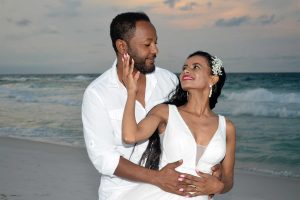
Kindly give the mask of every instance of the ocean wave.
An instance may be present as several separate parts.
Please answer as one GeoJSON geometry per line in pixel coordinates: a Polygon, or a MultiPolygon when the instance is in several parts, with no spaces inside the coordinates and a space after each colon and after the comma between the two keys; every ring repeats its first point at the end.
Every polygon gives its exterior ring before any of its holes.
{"type": "Polygon", "coordinates": [[[300,179],[300,175],[299,173],[287,170],[274,170],[270,169],[254,168],[238,167],[235,168],[240,169],[242,170],[256,173],[261,174],[265,174],[273,176],[287,177],[292,178],[300,179]]]}
{"type": "Polygon", "coordinates": [[[254,103],[246,103],[248,104],[243,103],[238,105],[237,105],[231,109],[230,114],[235,116],[242,115],[261,116],[266,117],[270,117],[289,118],[299,118],[300,116],[300,110],[293,110],[292,108],[282,107],[279,108],[279,107],[268,105],[258,105],[254,103]]]}
{"type": "Polygon", "coordinates": [[[76,80],[91,80],[95,78],[94,76],[84,75],[79,75],[73,78],[76,80]]]}
{"type": "Polygon", "coordinates": [[[64,141],[63,142],[64,138],[46,139],[48,138],[36,137],[20,136],[12,135],[1,135],[1,137],[6,137],[15,139],[26,140],[36,142],[51,144],[64,146],[75,147],[81,147],[81,148],[85,147],[85,146],[84,142],[72,141],[64,141]]]}
{"type": "Polygon", "coordinates": [[[242,91],[238,91],[224,92],[222,102],[219,106],[223,106],[222,110],[227,114],[235,116],[243,115],[256,116],[270,117],[289,118],[300,118],[300,93],[292,92],[283,92],[279,93],[275,92],[262,88],[257,88],[249,90],[242,91]]]}
{"type": "Polygon", "coordinates": [[[273,92],[264,88],[257,88],[255,89],[247,90],[239,92],[233,91],[235,92],[230,92],[224,93],[225,98],[228,100],[238,101],[243,102],[267,102],[288,103],[295,103],[300,104],[300,93],[290,92],[283,93],[281,92],[273,92]]]}
{"type": "Polygon", "coordinates": [[[40,80],[41,78],[33,76],[32,77],[28,76],[21,77],[19,76],[9,76],[5,77],[0,77],[0,82],[20,82],[35,81],[40,80]]]}
{"type": "Polygon", "coordinates": [[[48,96],[48,97],[42,94],[42,93],[38,95],[36,94],[33,95],[28,93],[21,92],[19,93],[9,93],[3,94],[5,93],[0,94],[0,98],[5,98],[15,100],[16,102],[27,103],[47,103],[60,105],[69,106],[80,106],[82,102],[81,95],[75,96],[66,95],[64,96],[58,96],[54,97],[52,96],[48,96]]]}
{"type": "Polygon", "coordinates": [[[47,127],[39,128],[27,128],[7,127],[2,127],[4,128],[0,128],[0,137],[8,137],[12,138],[28,140],[38,142],[42,142],[46,143],[53,144],[68,146],[80,147],[84,147],[84,140],[82,135],[78,133],[74,133],[71,131],[67,129],[51,128],[47,127]]]}

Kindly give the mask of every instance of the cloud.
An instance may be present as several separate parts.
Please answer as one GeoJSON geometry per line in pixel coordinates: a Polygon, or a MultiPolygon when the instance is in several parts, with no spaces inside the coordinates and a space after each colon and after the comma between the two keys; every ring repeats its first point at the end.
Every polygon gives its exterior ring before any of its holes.
{"type": "Polygon", "coordinates": [[[10,35],[6,35],[3,37],[7,40],[12,41],[20,41],[25,39],[29,37],[28,36],[23,34],[22,35],[14,34],[8,34],[10,35]]]}
{"type": "Polygon", "coordinates": [[[269,16],[267,15],[262,15],[258,17],[258,22],[263,25],[274,24],[278,22],[280,20],[276,18],[274,14],[269,16]]]}
{"type": "Polygon", "coordinates": [[[135,9],[135,10],[140,11],[148,12],[149,11],[157,7],[154,5],[143,5],[141,6],[137,6],[135,9]]]}
{"type": "Polygon", "coordinates": [[[8,23],[12,23],[18,26],[25,27],[25,26],[29,26],[32,22],[31,20],[24,18],[19,20],[15,20],[11,18],[6,18],[6,20],[8,23]]]}
{"type": "Polygon", "coordinates": [[[60,32],[56,26],[49,26],[41,30],[41,33],[44,34],[59,34],[60,32]]]}
{"type": "Polygon", "coordinates": [[[216,27],[217,26],[226,27],[241,26],[241,25],[246,23],[251,19],[247,16],[242,16],[240,17],[235,17],[228,19],[223,19],[225,18],[219,19],[215,22],[216,27]]]}
{"type": "Polygon", "coordinates": [[[189,2],[191,3],[187,3],[186,5],[180,7],[179,9],[183,11],[186,11],[193,10],[193,6],[194,7],[199,5],[195,2],[189,2]]]}
{"type": "Polygon", "coordinates": [[[263,25],[267,25],[279,23],[278,22],[281,20],[273,14],[271,15],[261,15],[257,17],[252,17],[252,18],[248,16],[232,17],[234,18],[226,19],[222,18],[217,20],[215,23],[216,26],[225,27],[229,27],[240,26],[247,23],[263,25]]]}
{"type": "Polygon", "coordinates": [[[165,0],[164,3],[165,4],[170,7],[173,8],[174,8],[176,3],[181,1],[179,0],[165,0]]]}
{"type": "Polygon", "coordinates": [[[32,22],[28,19],[22,19],[15,22],[15,24],[19,26],[27,26],[31,24],[32,22]]]}
{"type": "Polygon", "coordinates": [[[208,8],[212,7],[212,2],[210,0],[208,3],[207,1],[207,5],[206,3],[207,7],[210,7],[208,8]]]}
{"type": "Polygon", "coordinates": [[[81,0],[60,0],[61,4],[60,6],[52,7],[48,6],[48,7],[50,10],[50,12],[46,15],[49,17],[75,17],[80,16],[80,9],[82,5],[82,4],[81,0]]]}

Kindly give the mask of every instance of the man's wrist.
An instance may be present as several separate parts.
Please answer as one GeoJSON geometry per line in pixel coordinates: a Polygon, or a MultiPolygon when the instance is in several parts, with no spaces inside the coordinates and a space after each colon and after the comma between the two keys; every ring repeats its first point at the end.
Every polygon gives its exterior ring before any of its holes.
{"type": "Polygon", "coordinates": [[[159,182],[159,171],[155,170],[153,170],[149,169],[149,177],[151,177],[147,180],[149,180],[149,184],[156,185],[154,186],[158,186],[160,185],[159,182]]]}

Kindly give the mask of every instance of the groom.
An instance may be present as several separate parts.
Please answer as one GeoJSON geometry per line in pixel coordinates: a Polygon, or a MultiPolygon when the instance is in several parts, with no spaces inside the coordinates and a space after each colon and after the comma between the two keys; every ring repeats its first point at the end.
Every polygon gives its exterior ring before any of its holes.
{"type": "MultiPolygon", "coordinates": [[[[127,96],[127,92],[122,82],[122,67],[121,63],[122,55],[127,53],[135,60],[135,67],[141,72],[136,105],[136,119],[139,121],[144,118],[147,114],[154,106],[167,100],[168,94],[174,89],[178,82],[177,77],[172,73],[164,69],[155,66],[155,59],[158,52],[157,43],[157,37],[155,28],[146,14],[130,12],[117,15],[112,21],[110,27],[110,33],[112,44],[117,58],[110,68],[88,86],[84,94],[82,106],[82,118],[84,135],[87,151],[91,161],[95,167],[101,174],[101,184],[98,192],[100,200],[113,199],[118,199],[118,194],[135,186],[139,182],[143,182],[155,185],[168,192],[186,196],[190,192],[196,192],[194,187],[189,187],[191,180],[181,178],[179,173],[174,169],[181,164],[180,160],[174,163],[170,163],[159,171],[147,169],[138,164],[141,157],[149,142],[147,141],[133,145],[123,144],[121,134],[121,127],[123,112],[127,96]],[[184,188],[183,192],[180,188],[184,188]]],[[[194,184],[199,177],[192,177],[194,184]]]]}

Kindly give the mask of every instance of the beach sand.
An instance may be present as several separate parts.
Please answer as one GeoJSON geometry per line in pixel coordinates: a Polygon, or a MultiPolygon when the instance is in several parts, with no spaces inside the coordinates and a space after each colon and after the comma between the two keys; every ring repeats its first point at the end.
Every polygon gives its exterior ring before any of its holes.
{"type": "MultiPolygon", "coordinates": [[[[96,200],[99,183],[99,174],[89,161],[85,148],[73,147],[16,139],[0,137],[0,200],[96,200]]],[[[298,199],[300,196],[300,180],[295,180],[282,177],[276,177],[236,171],[234,189],[228,193],[223,195],[217,195],[214,199],[231,200],[269,200],[298,199]]]]}

